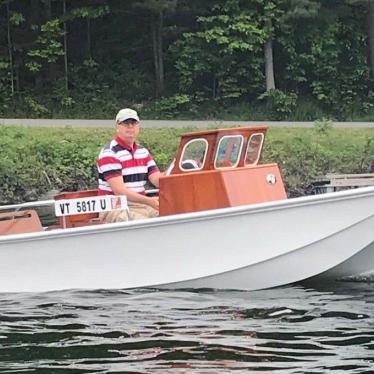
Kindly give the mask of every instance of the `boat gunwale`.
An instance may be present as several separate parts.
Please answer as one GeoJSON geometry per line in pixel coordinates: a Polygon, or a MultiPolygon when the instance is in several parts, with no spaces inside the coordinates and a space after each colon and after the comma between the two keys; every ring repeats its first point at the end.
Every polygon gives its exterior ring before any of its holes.
{"type": "Polygon", "coordinates": [[[171,224],[181,224],[192,221],[210,220],[248,214],[253,214],[290,208],[295,207],[300,207],[312,204],[360,198],[366,196],[374,196],[374,186],[327,193],[319,195],[312,195],[293,198],[262,203],[215,209],[197,212],[185,213],[133,221],[92,225],[73,228],[57,229],[49,231],[44,231],[21,234],[15,234],[0,236],[0,245],[16,242],[57,238],[69,236],[96,234],[134,229],[148,228],[171,224]]]}

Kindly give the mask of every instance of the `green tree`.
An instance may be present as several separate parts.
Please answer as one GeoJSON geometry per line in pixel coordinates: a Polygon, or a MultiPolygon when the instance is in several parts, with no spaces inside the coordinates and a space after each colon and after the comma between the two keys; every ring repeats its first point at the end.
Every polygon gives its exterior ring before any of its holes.
{"type": "Polygon", "coordinates": [[[277,51],[282,51],[278,57],[278,66],[282,72],[279,81],[282,87],[294,87],[295,91],[305,96],[311,94],[329,113],[337,118],[352,118],[353,109],[364,111],[368,106],[368,87],[369,71],[366,62],[365,27],[363,6],[355,6],[345,3],[327,3],[321,2],[309,2],[309,7],[292,6],[286,14],[279,30],[278,43],[282,46],[277,51]],[[359,98],[367,98],[360,102],[359,98]]]}
{"type": "Polygon", "coordinates": [[[267,34],[267,39],[264,46],[265,75],[266,81],[266,92],[276,88],[275,83],[274,67],[273,58],[273,48],[274,28],[273,26],[280,14],[279,10],[277,10],[275,2],[271,1],[266,1],[264,4],[264,27],[267,34]]]}
{"type": "Polygon", "coordinates": [[[311,43],[312,57],[309,61],[314,65],[309,67],[313,94],[324,104],[333,108],[334,114],[339,118],[352,118],[352,111],[357,104],[362,111],[364,106],[359,104],[359,97],[365,97],[368,93],[369,67],[367,63],[365,40],[366,36],[363,7],[357,7],[347,4],[343,4],[338,9],[334,9],[336,13],[332,14],[331,9],[321,8],[326,11],[330,10],[323,25],[318,34],[314,29],[314,37],[311,43]]]}
{"type": "Polygon", "coordinates": [[[367,15],[367,34],[368,56],[369,56],[368,60],[371,70],[371,75],[374,80],[374,0],[346,0],[348,4],[360,6],[364,11],[367,15]]]}
{"type": "Polygon", "coordinates": [[[368,41],[370,57],[371,67],[372,77],[374,80],[374,1],[372,0],[368,0],[368,14],[367,18],[368,30],[368,41]]]}
{"type": "Polygon", "coordinates": [[[39,35],[37,38],[35,47],[26,53],[30,58],[28,63],[26,65],[29,70],[36,73],[39,72],[49,64],[56,63],[59,57],[64,55],[63,45],[61,39],[63,35],[63,31],[60,23],[58,19],[51,20],[48,20],[45,24],[40,26],[34,25],[34,29],[39,29],[39,35]]]}
{"type": "Polygon", "coordinates": [[[146,14],[149,20],[151,33],[153,56],[156,86],[155,87],[156,97],[161,96],[164,92],[164,75],[165,77],[164,68],[164,51],[163,44],[164,22],[165,13],[171,13],[175,11],[177,4],[177,0],[137,0],[134,5],[135,8],[142,9],[146,14]]]}
{"type": "Polygon", "coordinates": [[[197,17],[197,21],[200,27],[196,32],[185,33],[182,40],[178,41],[173,48],[176,58],[176,67],[180,75],[181,89],[198,92],[203,96],[215,99],[223,99],[238,98],[246,94],[255,94],[260,91],[263,84],[263,79],[261,51],[267,37],[266,33],[261,26],[261,22],[256,11],[257,1],[252,2],[243,6],[239,0],[228,0],[215,3],[210,15],[197,17]]]}

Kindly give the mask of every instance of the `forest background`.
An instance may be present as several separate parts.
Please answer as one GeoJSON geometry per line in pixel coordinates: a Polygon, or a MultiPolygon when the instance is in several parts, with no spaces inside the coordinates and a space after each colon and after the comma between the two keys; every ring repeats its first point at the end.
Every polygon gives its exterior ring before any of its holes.
{"type": "Polygon", "coordinates": [[[324,119],[374,121],[374,0],[125,0],[0,0],[0,116],[15,118],[112,118],[120,107],[131,106],[140,111],[142,118],[164,119],[309,120],[324,119]]]}

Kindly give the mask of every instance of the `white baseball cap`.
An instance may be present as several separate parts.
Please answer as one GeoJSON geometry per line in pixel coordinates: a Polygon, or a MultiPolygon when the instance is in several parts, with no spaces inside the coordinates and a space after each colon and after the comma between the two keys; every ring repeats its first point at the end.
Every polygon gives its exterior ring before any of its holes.
{"type": "Polygon", "coordinates": [[[136,111],[129,108],[124,108],[119,111],[116,116],[116,122],[119,123],[124,121],[128,119],[133,119],[139,122],[139,118],[137,113],[136,111]]]}

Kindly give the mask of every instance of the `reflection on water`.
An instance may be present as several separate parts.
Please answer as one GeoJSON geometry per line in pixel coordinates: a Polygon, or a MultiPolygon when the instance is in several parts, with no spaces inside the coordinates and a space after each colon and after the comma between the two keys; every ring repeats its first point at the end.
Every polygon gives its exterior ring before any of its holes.
{"type": "Polygon", "coordinates": [[[221,291],[204,290],[196,291],[164,291],[150,290],[85,292],[81,291],[69,291],[39,294],[0,294],[0,372],[77,373],[109,372],[134,373],[191,373],[220,373],[248,371],[287,373],[322,373],[331,372],[358,373],[371,372],[374,367],[374,348],[373,309],[374,297],[373,284],[342,283],[320,285],[301,285],[257,292],[221,291]]]}

